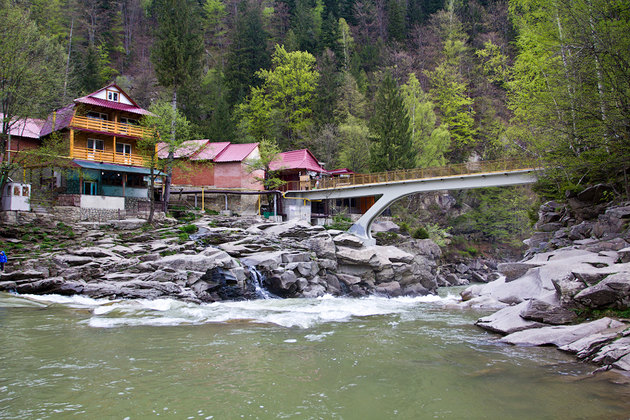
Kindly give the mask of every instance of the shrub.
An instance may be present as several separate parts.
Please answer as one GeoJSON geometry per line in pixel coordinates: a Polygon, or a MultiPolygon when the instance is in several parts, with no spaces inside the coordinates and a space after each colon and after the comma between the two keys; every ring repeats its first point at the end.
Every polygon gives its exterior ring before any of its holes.
{"type": "Polygon", "coordinates": [[[189,224],[179,227],[180,230],[188,234],[196,233],[199,229],[196,225],[190,224],[189,224]]]}
{"type": "Polygon", "coordinates": [[[426,228],[422,227],[417,227],[414,231],[412,235],[413,238],[418,239],[429,239],[429,234],[426,228]]]}
{"type": "Polygon", "coordinates": [[[353,223],[349,217],[341,214],[340,214],[333,216],[333,223],[324,227],[327,229],[333,229],[346,231],[347,230],[351,227],[353,223]]]}

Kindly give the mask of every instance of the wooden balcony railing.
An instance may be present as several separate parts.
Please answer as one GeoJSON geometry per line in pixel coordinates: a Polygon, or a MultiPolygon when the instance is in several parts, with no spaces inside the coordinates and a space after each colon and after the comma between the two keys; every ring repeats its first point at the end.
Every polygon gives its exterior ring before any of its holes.
{"type": "Polygon", "coordinates": [[[83,148],[75,146],[71,157],[73,158],[87,160],[93,160],[99,162],[111,163],[128,165],[139,166],[144,166],[144,161],[143,157],[136,154],[129,154],[117,153],[110,151],[105,151],[83,148]]]}
{"type": "Polygon", "coordinates": [[[148,130],[142,127],[135,125],[85,117],[81,116],[73,116],[70,126],[74,128],[109,133],[116,135],[122,135],[132,137],[141,138],[149,134],[148,130]]]}
{"type": "Polygon", "coordinates": [[[410,180],[418,180],[428,178],[433,178],[468,175],[472,174],[501,172],[534,169],[541,168],[540,164],[533,161],[517,160],[503,160],[501,161],[487,161],[471,162],[463,164],[456,164],[440,167],[419,168],[366,174],[353,174],[343,177],[325,177],[318,180],[312,179],[308,181],[295,181],[289,182],[281,187],[281,191],[294,190],[325,189],[331,189],[359,185],[385,183],[410,180]]]}

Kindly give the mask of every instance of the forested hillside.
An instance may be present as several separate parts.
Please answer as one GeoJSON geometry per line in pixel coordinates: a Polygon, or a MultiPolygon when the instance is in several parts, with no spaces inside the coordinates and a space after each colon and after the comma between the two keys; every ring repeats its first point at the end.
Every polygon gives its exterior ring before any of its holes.
{"type": "MultiPolygon", "coordinates": [[[[44,99],[38,107],[24,107],[31,114],[43,113],[114,81],[145,107],[160,99],[175,104],[194,127],[194,137],[237,142],[271,140],[282,150],[307,147],[329,168],[343,167],[363,172],[462,162],[472,158],[493,159],[522,156],[553,162],[547,194],[595,182],[615,182],[621,194],[626,189],[630,144],[630,6],[628,1],[577,0],[495,0],[0,0],[2,7],[2,72],[8,75],[9,58],[21,59],[21,55],[5,39],[22,35],[15,28],[33,20],[36,32],[58,53],[48,66],[55,74],[44,99]]],[[[3,78],[2,101],[14,94],[3,78]]],[[[23,115],[25,111],[7,113],[3,104],[4,115],[23,115]]]]}

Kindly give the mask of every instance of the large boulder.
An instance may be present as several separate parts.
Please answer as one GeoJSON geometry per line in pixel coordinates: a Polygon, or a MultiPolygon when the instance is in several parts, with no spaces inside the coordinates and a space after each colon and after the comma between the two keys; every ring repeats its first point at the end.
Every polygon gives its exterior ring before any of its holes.
{"type": "Polygon", "coordinates": [[[568,324],[576,320],[577,316],[574,312],[567,309],[559,305],[538,299],[533,299],[528,302],[526,308],[519,314],[523,319],[531,321],[540,322],[545,324],[558,325],[568,324]]]}
{"type": "Polygon", "coordinates": [[[529,302],[523,302],[513,306],[509,306],[490,315],[479,319],[476,323],[476,325],[487,330],[503,334],[510,334],[519,331],[535,328],[539,328],[545,326],[542,323],[524,319],[520,314],[527,309],[529,302]]]}
{"type": "Polygon", "coordinates": [[[599,283],[583,290],[573,297],[576,301],[590,308],[614,307],[620,309],[627,309],[630,305],[630,272],[623,272],[608,276],[599,283]]]}
{"type": "Polygon", "coordinates": [[[605,317],[588,323],[566,326],[551,326],[515,332],[504,337],[500,341],[511,344],[518,345],[532,346],[553,345],[558,347],[567,345],[590,335],[601,333],[613,328],[624,326],[621,322],[605,317]]]}

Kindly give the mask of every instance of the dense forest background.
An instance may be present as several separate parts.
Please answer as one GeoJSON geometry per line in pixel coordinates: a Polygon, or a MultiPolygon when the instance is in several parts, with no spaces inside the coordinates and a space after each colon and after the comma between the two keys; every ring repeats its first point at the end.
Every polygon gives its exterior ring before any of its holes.
{"type": "MultiPolygon", "coordinates": [[[[308,147],[330,169],[342,167],[361,172],[432,166],[470,161],[523,157],[547,166],[547,177],[537,188],[546,197],[560,197],[600,181],[613,185],[619,195],[628,195],[630,145],[630,1],[619,0],[327,0],[0,0],[3,9],[20,9],[57,52],[55,89],[48,89],[47,109],[29,107],[31,114],[43,113],[114,81],[144,107],[163,100],[178,108],[192,125],[192,137],[231,142],[269,141],[284,150],[308,147]]],[[[522,192],[506,192],[511,208],[524,208],[522,192]]],[[[3,21],[3,38],[18,36],[15,23],[9,18],[3,21]]],[[[496,201],[496,193],[470,193],[478,202],[486,194],[496,201]]]]}

